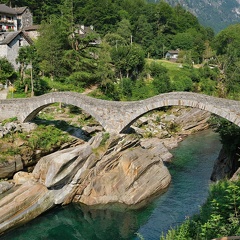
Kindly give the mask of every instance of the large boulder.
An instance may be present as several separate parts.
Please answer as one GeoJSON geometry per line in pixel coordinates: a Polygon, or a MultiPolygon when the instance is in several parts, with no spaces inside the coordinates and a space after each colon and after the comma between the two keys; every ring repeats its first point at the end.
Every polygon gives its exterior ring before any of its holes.
{"type": "MultiPolygon", "coordinates": [[[[227,149],[223,146],[216,160],[215,161],[213,169],[211,176],[211,180],[213,181],[217,181],[225,178],[229,178],[233,177],[234,173],[238,170],[240,164],[239,163],[239,150],[236,155],[229,156],[229,153],[227,149]]],[[[234,177],[234,180],[237,176],[237,172],[234,177]]]]}
{"type": "Polygon", "coordinates": [[[200,109],[194,108],[180,108],[180,109],[176,115],[176,117],[174,120],[175,123],[180,126],[181,130],[179,131],[183,134],[189,134],[193,132],[197,132],[198,131],[203,130],[209,127],[209,125],[208,121],[211,115],[211,113],[200,109]]]}
{"type": "Polygon", "coordinates": [[[12,188],[14,184],[12,182],[6,181],[1,181],[0,184],[0,194],[1,194],[7,191],[12,188]]]}
{"type": "Polygon", "coordinates": [[[168,186],[171,180],[171,177],[168,170],[164,165],[159,152],[157,154],[156,149],[150,147],[150,145],[146,148],[141,147],[138,139],[128,136],[124,138],[114,138],[109,141],[109,146],[101,157],[97,161],[96,165],[88,169],[88,174],[78,182],[79,185],[74,198],[74,202],[80,202],[89,205],[94,205],[114,203],[121,203],[129,205],[140,206],[150,197],[165,190],[168,186]]]}
{"type": "Polygon", "coordinates": [[[3,178],[9,178],[13,176],[15,172],[16,172],[23,169],[23,165],[22,160],[20,155],[16,155],[12,157],[7,157],[9,158],[5,161],[0,163],[0,179],[3,178]]]}
{"type": "Polygon", "coordinates": [[[34,169],[33,173],[33,177],[39,182],[43,184],[48,188],[56,189],[62,187],[67,184],[71,182],[72,179],[76,173],[81,167],[92,152],[91,146],[87,144],[83,144],[72,148],[61,150],[41,158],[34,169]]]}
{"type": "Polygon", "coordinates": [[[53,192],[49,191],[44,185],[37,183],[31,182],[27,182],[19,187],[17,190],[0,200],[0,234],[9,229],[23,224],[33,219],[50,208],[54,206],[54,196],[53,192]]]}

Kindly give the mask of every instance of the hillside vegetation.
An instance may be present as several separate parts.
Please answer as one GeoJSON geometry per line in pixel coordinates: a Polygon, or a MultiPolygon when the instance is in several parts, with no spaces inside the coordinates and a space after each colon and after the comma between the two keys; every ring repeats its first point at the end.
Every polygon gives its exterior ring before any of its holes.
{"type": "Polygon", "coordinates": [[[60,2],[56,1],[12,1],[12,5],[28,5],[33,11],[36,23],[41,23],[40,30],[40,36],[31,47],[23,47],[19,53],[18,61],[21,65],[19,73],[15,73],[11,67],[4,59],[1,59],[1,81],[4,85],[8,78],[14,83],[14,91],[22,96],[27,96],[31,94],[31,73],[27,65],[32,61],[34,94],[38,95],[53,90],[71,90],[80,92],[92,85],[99,85],[98,91],[93,96],[117,100],[133,100],[147,97],[164,92],[175,91],[192,91],[201,92],[211,95],[239,99],[239,61],[240,57],[239,48],[240,41],[239,34],[240,24],[231,25],[215,36],[212,29],[203,27],[195,16],[179,5],[172,7],[164,1],[157,3],[148,3],[143,0],[129,0],[119,1],[102,0],[98,1],[74,0],[65,0],[60,2]],[[174,75],[172,70],[163,62],[154,61],[150,62],[146,58],[156,60],[164,58],[167,51],[179,49],[178,63],[180,67],[176,71],[180,73],[174,75]],[[94,30],[83,36],[76,33],[83,24],[87,26],[93,25],[94,30]],[[202,67],[198,69],[194,68],[195,63],[202,67]]]}
{"type": "MultiPolygon", "coordinates": [[[[164,0],[173,6],[179,4],[192,13],[198,17],[200,23],[207,27],[208,26],[214,29],[216,33],[231,25],[239,22],[240,12],[240,2],[237,0],[197,0],[193,1],[185,0],[164,0]]],[[[147,0],[151,3],[156,3],[160,2],[160,0],[147,0]]]]}

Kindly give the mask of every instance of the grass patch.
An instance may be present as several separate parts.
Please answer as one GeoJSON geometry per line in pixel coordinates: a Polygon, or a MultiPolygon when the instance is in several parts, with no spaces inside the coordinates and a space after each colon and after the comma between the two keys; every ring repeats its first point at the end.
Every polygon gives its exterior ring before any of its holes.
{"type": "Polygon", "coordinates": [[[100,143],[100,146],[104,146],[109,138],[110,138],[110,134],[108,133],[104,133],[102,137],[102,139],[100,143]]]}
{"type": "Polygon", "coordinates": [[[17,117],[11,117],[13,118],[9,118],[2,121],[2,125],[5,125],[6,123],[15,122],[17,121],[17,117]]]}
{"type": "Polygon", "coordinates": [[[179,63],[172,62],[165,60],[148,60],[149,62],[154,61],[161,64],[163,67],[167,68],[170,79],[172,82],[174,79],[175,78],[181,76],[189,77],[191,70],[190,68],[184,66],[183,64],[179,63]]]}
{"type": "Polygon", "coordinates": [[[66,133],[52,125],[47,126],[45,125],[39,125],[37,129],[33,131],[30,135],[25,133],[20,135],[23,140],[26,140],[26,145],[30,147],[32,149],[42,149],[46,151],[48,151],[52,149],[53,148],[59,147],[70,140],[70,136],[66,133]]]}

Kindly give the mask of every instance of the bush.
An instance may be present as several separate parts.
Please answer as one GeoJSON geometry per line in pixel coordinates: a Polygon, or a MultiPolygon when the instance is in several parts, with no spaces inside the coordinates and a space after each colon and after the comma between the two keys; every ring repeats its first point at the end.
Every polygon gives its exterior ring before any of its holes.
{"type": "Polygon", "coordinates": [[[174,80],[171,86],[172,86],[172,90],[175,91],[192,91],[193,87],[193,83],[191,79],[191,78],[184,76],[178,76],[180,77],[175,76],[174,79],[174,80]]]}
{"type": "Polygon", "coordinates": [[[210,190],[210,194],[208,199],[201,209],[201,213],[195,216],[191,219],[186,220],[185,222],[175,229],[169,230],[165,237],[163,234],[160,239],[162,240],[179,239],[186,239],[199,240],[212,239],[217,237],[230,236],[240,236],[240,198],[239,194],[240,190],[240,180],[236,182],[227,181],[225,180],[213,185],[210,190]]]}
{"type": "Polygon", "coordinates": [[[62,132],[63,131],[53,126],[38,125],[40,126],[33,132],[28,136],[22,135],[22,138],[28,140],[28,145],[33,149],[42,149],[48,151],[52,149],[54,147],[58,147],[62,145],[64,143],[70,140],[67,134],[62,132]]]}

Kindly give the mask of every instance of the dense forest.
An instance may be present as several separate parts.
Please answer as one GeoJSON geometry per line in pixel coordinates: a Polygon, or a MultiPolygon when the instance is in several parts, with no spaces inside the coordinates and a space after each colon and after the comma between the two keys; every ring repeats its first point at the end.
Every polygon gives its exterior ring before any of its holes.
{"type": "MultiPolygon", "coordinates": [[[[202,25],[211,27],[217,33],[230,25],[234,24],[239,22],[239,18],[240,2],[237,0],[197,0],[193,1],[185,0],[164,0],[168,3],[173,6],[179,4],[192,13],[197,17],[202,25]]],[[[148,2],[155,3],[162,1],[160,0],[148,0],[148,2]]]]}
{"type": "Polygon", "coordinates": [[[239,24],[233,25],[225,29],[215,36],[212,29],[201,26],[195,16],[178,5],[172,7],[164,1],[157,3],[148,3],[144,0],[101,0],[97,1],[89,0],[34,1],[11,1],[11,6],[29,6],[34,15],[35,23],[40,25],[40,36],[31,47],[20,49],[18,60],[21,67],[16,80],[16,73],[2,71],[2,83],[7,79],[15,79],[15,87],[18,92],[26,92],[26,85],[31,86],[27,66],[32,62],[34,80],[35,94],[41,94],[53,88],[57,90],[71,90],[80,91],[89,86],[97,84],[99,88],[99,93],[101,97],[118,100],[127,100],[144,98],[164,92],[173,91],[194,91],[222,97],[239,99],[239,50],[240,38],[238,34],[240,26],[239,24]],[[169,71],[162,63],[154,60],[164,58],[167,50],[180,50],[178,61],[179,65],[182,69],[181,73],[170,76],[169,71]],[[76,33],[81,25],[93,26],[94,31],[90,32],[83,37],[76,33]],[[197,63],[202,68],[195,68],[197,63]]]}

